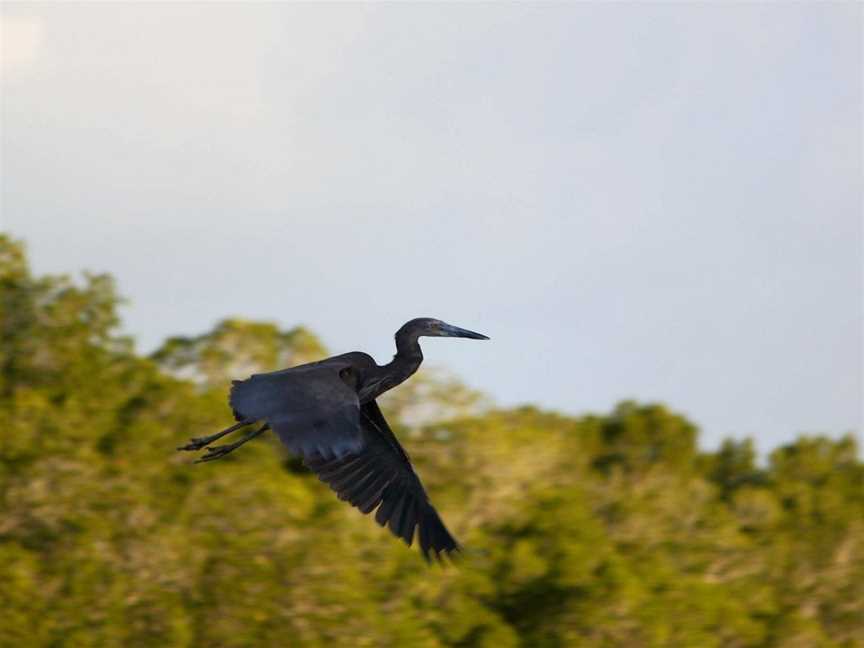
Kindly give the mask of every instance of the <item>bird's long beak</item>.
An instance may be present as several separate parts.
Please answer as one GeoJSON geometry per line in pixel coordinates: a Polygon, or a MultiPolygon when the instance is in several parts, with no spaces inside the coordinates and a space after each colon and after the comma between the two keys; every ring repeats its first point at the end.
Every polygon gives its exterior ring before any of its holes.
{"type": "Polygon", "coordinates": [[[444,324],[441,328],[442,336],[467,338],[481,340],[488,340],[490,338],[482,334],[448,324],[444,324]]]}

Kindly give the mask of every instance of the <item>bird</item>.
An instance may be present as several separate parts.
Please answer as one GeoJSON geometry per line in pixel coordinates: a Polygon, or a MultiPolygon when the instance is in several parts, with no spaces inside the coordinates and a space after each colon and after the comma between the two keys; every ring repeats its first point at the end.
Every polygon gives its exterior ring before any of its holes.
{"type": "Polygon", "coordinates": [[[428,317],[409,320],[395,334],[396,353],[391,362],[379,366],[368,353],[356,351],[277,371],[255,374],[244,380],[233,380],[228,401],[237,423],[215,434],[194,438],[176,450],[188,451],[207,450],[195,463],[214,461],[225,456],[268,430],[273,430],[284,445],[336,493],[339,499],[346,501],[366,515],[375,510],[374,519],[411,547],[416,532],[420,553],[427,562],[457,553],[461,548],[434,508],[408,455],[389,426],[376,401],[379,396],[402,383],[417,371],[423,360],[419,337],[453,337],[488,341],[487,336],[428,317]],[[260,424],[237,441],[226,445],[210,446],[214,441],[255,423],[260,424]]]}

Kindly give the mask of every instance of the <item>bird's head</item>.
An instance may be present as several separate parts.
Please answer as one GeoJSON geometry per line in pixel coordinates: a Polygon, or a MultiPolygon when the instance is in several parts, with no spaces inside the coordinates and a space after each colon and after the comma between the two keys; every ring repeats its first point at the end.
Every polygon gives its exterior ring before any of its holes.
{"type": "Polygon", "coordinates": [[[437,319],[436,318],[415,318],[408,322],[400,329],[399,333],[405,333],[417,337],[425,336],[432,337],[457,337],[480,340],[489,340],[487,336],[449,324],[437,319]]]}

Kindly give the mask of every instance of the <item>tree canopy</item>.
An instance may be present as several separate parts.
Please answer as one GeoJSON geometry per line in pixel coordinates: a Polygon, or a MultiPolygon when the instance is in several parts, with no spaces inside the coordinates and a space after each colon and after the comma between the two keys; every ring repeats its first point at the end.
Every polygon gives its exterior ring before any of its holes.
{"type": "Polygon", "coordinates": [[[150,357],[141,356],[119,331],[118,294],[110,276],[32,276],[21,243],[0,236],[0,495],[0,646],[429,646],[598,646],[864,647],[864,469],[854,437],[806,436],[773,451],[760,464],[751,440],[728,440],[716,453],[699,450],[697,426],[663,404],[623,402],[608,414],[574,417],[530,407],[495,409],[454,378],[427,372],[384,405],[434,500],[466,550],[456,566],[429,569],[419,555],[337,499],[272,439],[253,442],[220,462],[196,466],[173,449],[188,438],[213,432],[232,420],[225,398],[228,379],[322,357],[327,351],[313,332],[301,327],[283,331],[276,324],[228,318],[200,336],[170,338],[150,357]]]}

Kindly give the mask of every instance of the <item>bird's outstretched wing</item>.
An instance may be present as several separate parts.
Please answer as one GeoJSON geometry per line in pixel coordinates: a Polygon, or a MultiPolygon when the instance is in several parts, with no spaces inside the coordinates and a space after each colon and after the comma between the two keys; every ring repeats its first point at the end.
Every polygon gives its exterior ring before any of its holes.
{"type": "Polygon", "coordinates": [[[356,391],[345,379],[353,369],[350,358],[337,356],[323,361],[274,372],[254,375],[243,381],[234,381],[229,400],[238,420],[265,420],[291,451],[304,457],[315,456],[326,458],[338,458],[361,450],[364,440],[360,428],[360,406],[356,391]]]}
{"type": "Polygon", "coordinates": [[[388,526],[393,534],[401,538],[410,546],[417,528],[417,539],[424,558],[428,561],[432,551],[436,557],[458,551],[459,547],[430,502],[426,493],[406,454],[381,413],[375,400],[361,406],[359,428],[363,437],[362,449],[341,458],[328,459],[320,456],[306,456],[303,462],[337,493],[340,499],[348,501],[366,515],[378,507],[375,518],[379,524],[388,526]]]}

